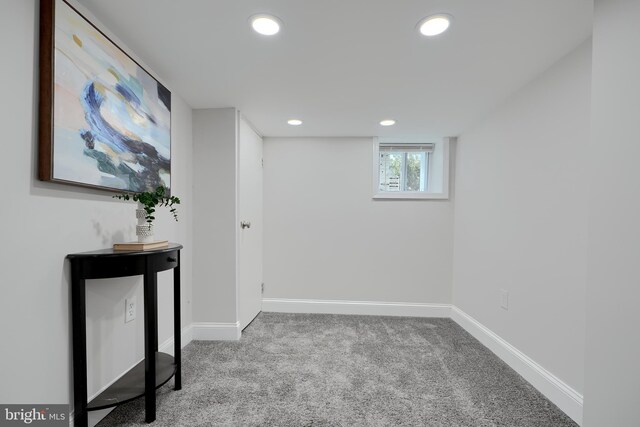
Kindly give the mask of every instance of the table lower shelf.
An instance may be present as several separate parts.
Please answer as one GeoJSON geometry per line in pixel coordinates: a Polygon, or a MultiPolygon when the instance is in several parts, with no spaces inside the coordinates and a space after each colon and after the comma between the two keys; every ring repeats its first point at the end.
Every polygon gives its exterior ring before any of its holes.
{"type": "MultiPolygon", "coordinates": [[[[128,402],[144,395],[145,393],[145,361],[143,360],[135,366],[90,402],[87,404],[87,410],[92,411],[116,406],[128,402]]],[[[174,359],[171,355],[165,353],[155,352],[156,364],[156,389],[165,384],[176,372],[176,367],[174,359]]]]}

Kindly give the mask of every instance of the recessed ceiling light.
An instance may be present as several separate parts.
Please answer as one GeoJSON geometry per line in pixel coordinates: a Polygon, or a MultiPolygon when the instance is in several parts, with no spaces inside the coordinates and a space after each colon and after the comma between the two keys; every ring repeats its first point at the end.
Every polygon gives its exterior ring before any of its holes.
{"type": "Polygon", "coordinates": [[[395,124],[396,122],[395,120],[391,119],[386,119],[381,121],[380,120],[380,125],[385,126],[391,126],[395,124]]]}
{"type": "Polygon", "coordinates": [[[418,24],[419,29],[420,33],[426,36],[435,36],[441,34],[446,31],[449,27],[451,22],[451,16],[446,14],[438,14],[429,16],[421,20],[418,24]]]}
{"type": "Polygon", "coordinates": [[[290,119],[286,122],[290,125],[294,126],[298,126],[302,124],[302,120],[296,119],[290,119]]]}
{"type": "Polygon", "coordinates": [[[259,14],[251,17],[250,19],[252,28],[260,34],[265,35],[273,35],[277,34],[280,30],[281,25],[281,21],[276,17],[272,15],[264,14],[259,14]]]}

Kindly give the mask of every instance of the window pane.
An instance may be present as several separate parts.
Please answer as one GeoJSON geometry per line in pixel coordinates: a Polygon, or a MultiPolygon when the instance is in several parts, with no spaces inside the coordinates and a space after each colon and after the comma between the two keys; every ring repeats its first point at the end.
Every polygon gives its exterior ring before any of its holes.
{"type": "Polygon", "coordinates": [[[379,166],[379,191],[426,191],[427,185],[426,181],[427,173],[428,158],[429,154],[425,151],[406,150],[406,151],[381,152],[379,166]]]}
{"type": "Polygon", "coordinates": [[[405,191],[423,191],[423,185],[421,181],[422,172],[424,161],[425,153],[423,152],[420,153],[416,152],[407,153],[407,164],[406,169],[407,173],[406,182],[406,186],[405,191]]]}
{"type": "Polygon", "coordinates": [[[381,153],[380,158],[380,191],[400,191],[400,181],[402,165],[402,158],[404,153],[381,153]]]}

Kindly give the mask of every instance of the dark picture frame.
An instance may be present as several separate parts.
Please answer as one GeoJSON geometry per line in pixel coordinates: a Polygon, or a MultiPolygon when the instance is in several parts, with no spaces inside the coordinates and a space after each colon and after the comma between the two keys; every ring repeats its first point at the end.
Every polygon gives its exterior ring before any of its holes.
{"type": "Polygon", "coordinates": [[[40,0],[38,176],[41,180],[121,192],[134,192],[153,191],[157,186],[171,187],[171,92],[143,67],[65,0],[40,0]]]}

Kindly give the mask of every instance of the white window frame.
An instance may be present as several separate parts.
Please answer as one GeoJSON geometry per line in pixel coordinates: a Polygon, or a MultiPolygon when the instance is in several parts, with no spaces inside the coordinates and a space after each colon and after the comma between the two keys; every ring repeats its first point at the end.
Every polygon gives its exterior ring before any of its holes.
{"type": "MultiPolygon", "coordinates": [[[[445,138],[437,140],[414,139],[400,138],[383,138],[373,137],[373,199],[397,199],[412,200],[449,199],[449,178],[450,138],[445,138]],[[403,191],[383,192],[379,191],[380,169],[379,171],[380,143],[387,144],[396,142],[400,145],[411,143],[425,143],[442,144],[443,150],[443,162],[442,169],[443,173],[442,182],[443,192],[418,191],[403,191]]],[[[432,174],[434,169],[433,164],[434,156],[430,154],[427,181],[428,185],[433,182],[432,174]]]]}

